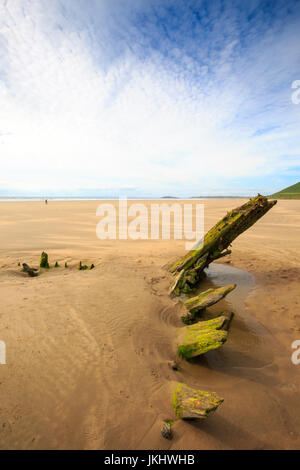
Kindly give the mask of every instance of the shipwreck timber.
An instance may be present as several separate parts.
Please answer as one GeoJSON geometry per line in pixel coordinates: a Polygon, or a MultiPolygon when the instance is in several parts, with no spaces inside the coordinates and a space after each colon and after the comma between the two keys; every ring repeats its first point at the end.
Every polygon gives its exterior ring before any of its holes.
{"type": "Polygon", "coordinates": [[[181,383],[178,383],[172,396],[172,403],[176,416],[182,419],[205,419],[211,412],[215,411],[224,400],[223,398],[219,397],[216,393],[193,389],[185,384],[181,383]]]}
{"type": "Polygon", "coordinates": [[[223,286],[215,289],[211,288],[203,292],[196,296],[187,299],[182,302],[182,306],[185,308],[187,318],[194,319],[199,315],[204,312],[206,308],[215,304],[222,299],[236,288],[236,284],[231,284],[233,285],[223,286]]]}
{"type": "MultiPolygon", "coordinates": [[[[266,197],[259,195],[239,207],[231,211],[212,228],[205,236],[202,244],[174,264],[170,270],[175,275],[170,290],[170,294],[179,296],[183,293],[193,292],[200,280],[204,270],[211,262],[231,253],[228,249],[234,239],[250,227],[273,207],[278,202],[274,200],[270,201],[266,197]]],[[[222,315],[209,321],[201,321],[185,327],[179,328],[177,332],[177,354],[186,360],[220,347],[226,341],[229,328],[234,314],[232,312],[229,317],[222,315]]],[[[215,393],[194,389],[182,383],[177,383],[172,395],[172,406],[178,418],[183,419],[202,419],[207,417],[211,412],[215,411],[224,400],[215,393]]],[[[209,289],[198,295],[182,301],[186,314],[182,319],[186,323],[195,321],[197,316],[205,311],[206,307],[213,305],[223,298],[237,286],[233,284],[215,289],[209,289]]]]}
{"type": "Polygon", "coordinates": [[[175,295],[179,295],[182,293],[189,293],[193,291],[197,285],[205,268],[213,261],[225,256],[231,252],[228,248],[236,237],[245,231],[249,228],[275,205],[277,201],[273,200],[269,201],[265,196],[258,195],[239,207],[231,211],[212,228],[208,232],[205,236],[203,242],[200,247],[191,251],[173,265],[170,270],[175,276],[170,292],[175,295]]]}
{"type": "Polygon", "coordinates": [[[207,321],[198,322],[190,326],[179,328],[177,332],[178,336],[177,354],[184,359],[189,359],[204,354],[212,349],[216,349],[223,345],[227,339],[228,331],[220,329],[225,326],[228,319],[226,316],[222,315],[218,317],[207,321]]]}

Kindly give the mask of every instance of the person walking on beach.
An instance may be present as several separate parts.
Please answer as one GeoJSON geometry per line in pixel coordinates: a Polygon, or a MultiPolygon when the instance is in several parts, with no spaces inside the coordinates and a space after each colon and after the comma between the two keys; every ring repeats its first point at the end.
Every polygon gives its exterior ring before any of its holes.
{"type": "Polygon", "coordinates": [[[46,198],[45,200],[45,204],[47,205],[48,204],[48,200],[46,198]]]}

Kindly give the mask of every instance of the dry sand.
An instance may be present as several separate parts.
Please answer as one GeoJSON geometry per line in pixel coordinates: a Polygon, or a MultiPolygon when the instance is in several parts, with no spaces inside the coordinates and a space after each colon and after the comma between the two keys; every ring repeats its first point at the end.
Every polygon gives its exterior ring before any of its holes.
{"type": "MultiPolygon", "coordinates": [[[[228,341],[223,347],[206,355],[193,363],[182,362],[180,372],[172,371],[167,363],[175,357],[175,327],[180,325],[181,307],[168,297],[169,277],[164,265],[184,254],[184,241],[100,241],[95,235],[97,201],[50,202],[47,207],[41,202],[0,202],[0,339],[6,342],[8,364],[0,366],[0,449],[242,449],[300,448],[300,408],[299,388],[300,367],[291,363],[291,343],[300,337],[300,201],[280,201],[266,216],[234,242],[232,255],[220,265],[211,268],[203,287],[236,281],[239,286],[222,304],[214,307],[213,313],[225,308],[236,311],[228,341]],[[226,400],[214,415],[198,423],[175,421],[173,441],[167,441],[159,435],[162,419],[175,419],[170,403],[169,382],[177,380],[198,388],[217,392],[226,400]],[[57,260],[62,267],[44,272],[37,278],[29,278],[17,265],[20,261],[38,267],[40,252],[46,249],[53,264],[57,260]],[[77,271],[78,260],[88,264],[95,263],[93,271],[77,271]],[[69,265],[68,270],[63,267],[65,260],[69,265]]],[[[243,203],[241,199],[213,199],[205,201],[206,231],[228,210],[243,203]]]]}

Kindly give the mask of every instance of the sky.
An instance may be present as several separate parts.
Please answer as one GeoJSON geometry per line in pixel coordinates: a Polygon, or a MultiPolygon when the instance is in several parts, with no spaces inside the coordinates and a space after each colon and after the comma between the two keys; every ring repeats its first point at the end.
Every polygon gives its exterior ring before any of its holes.
{"type": "Polygon", "coordinates": [[[208,195],[239,195],[270,194],[300,180],[300,89],[300,23],[300,1],[293,0],[98,0],[0,0],[0,196],[39,195],[153,197],[171,195],[181,197],[208,195]]]}

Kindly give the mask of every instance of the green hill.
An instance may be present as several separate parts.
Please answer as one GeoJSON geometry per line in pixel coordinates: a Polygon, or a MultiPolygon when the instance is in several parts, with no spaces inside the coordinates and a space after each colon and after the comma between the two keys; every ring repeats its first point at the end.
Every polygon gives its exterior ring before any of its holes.
{"type": "Polygon", "coordinates": [[[282,190],[278,192],[273,194],[270,196],[271,198],[282,199],[300,199],[300,182],[297,183],[282,190]]]}

